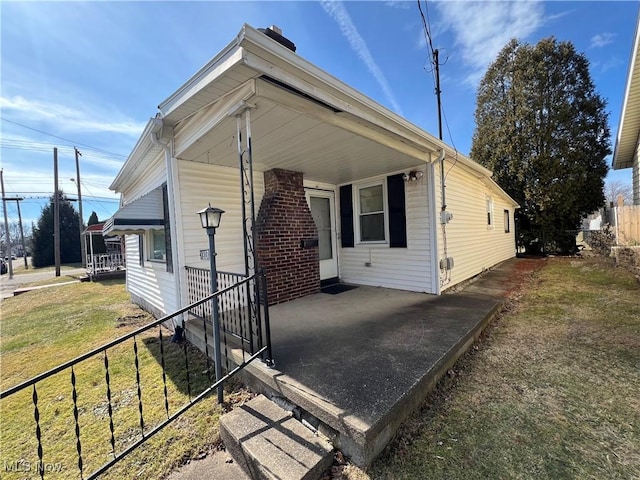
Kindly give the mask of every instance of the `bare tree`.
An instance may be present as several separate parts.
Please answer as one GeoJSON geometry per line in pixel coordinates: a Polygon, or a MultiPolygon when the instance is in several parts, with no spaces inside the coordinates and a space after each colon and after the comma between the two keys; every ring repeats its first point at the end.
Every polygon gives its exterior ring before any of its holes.
{"type": "Polygon", "coordinates": [[[613,203],[614,206],[618,204],[618,197],[622,196],[624,205],[633,205],[633,190],[631,184],[620,180],[612,180],[605,183],[605,191],[606,205],[609,206],[613,203]]]}

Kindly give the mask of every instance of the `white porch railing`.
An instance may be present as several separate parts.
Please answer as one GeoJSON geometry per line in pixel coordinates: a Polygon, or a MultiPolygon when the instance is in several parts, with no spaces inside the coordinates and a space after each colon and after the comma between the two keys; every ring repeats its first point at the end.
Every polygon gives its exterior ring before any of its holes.
{"type": "Polygon", "coordinates": [[[118,253],[106,253],[102,254],[87,255],[87,273],[91,276],[97,275],[104,273],[122,270],[126,267],[124,254],[118,253]]]}

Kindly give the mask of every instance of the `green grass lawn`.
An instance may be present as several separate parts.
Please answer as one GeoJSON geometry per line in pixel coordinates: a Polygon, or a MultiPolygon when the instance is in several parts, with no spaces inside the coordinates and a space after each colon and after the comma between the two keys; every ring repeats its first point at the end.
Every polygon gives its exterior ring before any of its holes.
{"type": "MultiPolygon", "coordinates": [[[[3,301],[0,328],[0,389],[4,390],[152,321],[150,316],[130,303],[122,279],[100,282],[63,285],[50,289],[32,291],[3,301]]],[[[107,479],[136,478],[159,479],[185,461],[209,450],[218,442],[218,417],[222,412],[213,395],[204,400],[101,477],[107,479]]],[[[71,371],[63,371],[36,385],[45,464],[53,470],[45,478],[79,478],[72,396],[71,371]]],[[[100,355],[80,364],[76,369],[79,422],[85,477],[111,458],[110,433],[105,378],[104,356],[100,355]]],[[[39,478],[35,466],[38,459],[32,398],[33,390],[29,388],[0,402],[0,477],[4,479],[39,478]],[[24,471],[6,471],[17,466],[24,471]]],[[[140,437],[139,410],[133,339],[108,351],[116,452],[121,451],[140,437]]],[[[160,351],[160,328],[135,337],[139,363],[145,432],[166,418],[160,351]]],[[[189,400],[183,347],[170,342],[170,332],[162,328],[169,410],[172,414],[189,400]]],[[[210,381],[205,356],[188,346],[191,398],[204,390],[210,381]]],[[[225,399],[232,401],[244,392],[230,392],[225,399]]]]}
{"type": "Polygon", "coordinates": [[[640,479],[640,284],[627,272],[597,258],[579,259],[551,258],[526,286],[520,296],[487,331],[475,347],[458,361],[454,368],[366,473],[352,467],[347,469],[349,479],[640,479]]]}

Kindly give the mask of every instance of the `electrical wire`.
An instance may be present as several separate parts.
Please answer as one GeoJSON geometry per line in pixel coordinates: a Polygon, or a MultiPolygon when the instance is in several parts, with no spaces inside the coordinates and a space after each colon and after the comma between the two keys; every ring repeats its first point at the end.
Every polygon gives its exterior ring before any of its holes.
{"type": "MultiPolygon", "coordinates": [[[[112,211],[107,210],[107,209],[100,200],[95,200],[95,201],[103,210],[106,214],[110,216],[112,215],[112,211]]],[[[91,191],[85,183],[85,182],[81,180],[80,182],[81,184],[89,194],[88,196],[91,197],[96,198],[96,196],[92,195],[91,191]]]]}
{"type": "Polygon", "coordinates": [[[26,129],[30,130],[68,142],[73,145],[78,145],[99,152],[123,158],[127,158],[128,156],[112,152],[80,142],[62,137],[56,135],[45,131],[34,128],[12,120],[6,118],[0,115],[0,120],[19,126],[26,129]]]}

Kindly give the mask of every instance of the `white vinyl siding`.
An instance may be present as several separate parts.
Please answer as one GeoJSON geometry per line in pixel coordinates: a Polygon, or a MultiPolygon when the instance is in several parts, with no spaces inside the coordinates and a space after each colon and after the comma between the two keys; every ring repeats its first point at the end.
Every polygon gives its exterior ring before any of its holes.
{"type": "MultiPolygon", "coordinates": [[[[179,309],[177,299],[174,274],[167,271],[166,263],[162,261],[150,261],[154,252],[150,252],[150,233],[146,231],[143,243],[145,248],[143,265],[140,265],[139,246],[139,235],[125,235],[127,271],[127,290],[132,294],[142,298],[161,313],[167,314],[179,309]]],[[[131,185],[122,197],[123,203],[128,203],[141,197],[166,182],[166,171],[164,153],[160,153],[137,177],[136,182],[131,185]]]]}
{"type": "Polygon", "coordinates": [[[162,152],[149,163],[149,165],[137,176],[137,180],[130,186],[122,196],[122,204],[127,204],[132,201],[139,198],[160,186],[167,181],[165,161],[164,153],[162,152]]]}
{"type": "MultiPolygon", "coordinates": [[[[200,259],[200,250],[208,250],[208,238],[205,231],[201,226],[197,212],[210,204],[225,211],[221,218],[221,223],[215,234],[216,260],[218,270],[244,274],[245,269],[244,260],[240,183],[240,173],[238,169],[187,161],[178,161],[178,176],[180,183],[180,198],[177,205],[181,211],[183,239],[182,252],[184,256],[184,265],[209,269],[209,261],[200,259]]],[[[255,184],[254,182],[255,215],[257,216],[264,189],[264,173],[254,171],[255,184]]],[[[246,204],[247,215],[250,215],[250,205],[246,204]]]]}
{"type": "MultiPolygon", "coordinates": [[[[127,289],[130,293],[142,298],[161,313],[168,314],[178,309],[175,291],[175,283],[173,274],[166,272],[166,266],[164,262],[157,262],[145,261],[143,267],[139,263],[139,235],[125,235],[125,241],[127,270],[126,281],[127,289]]],[[[144,248],[148,248],[149,242],[144,240],[144,248]]],[[[143,253],[147,259],[149,254],[143,253]]]]}
{"type": "MultiPolygon", "coordinates": [[[[446,195],[447,211],[453,214],[453,218],[446,226],[447,256],[454,258],[454,268],[448,272],[447,276],[441,273],[444,283],[441,290],[449,288],[480,273],[486,269],[515,256],[515,238],[513,218],[515,206],[495,188],[491,188],[474,174],[459,164],[453,164],[448,157],[445,163],[446,181],[446,195]],[[509,210],[510,232],[506,233],[501,224],[495,229],[496,220],[495,213],[509,210]],[[488,218],[489,202],[492,213],[492,225],[488,227],[488,218]]],[[[438,221],[438,235],[439,259],[444,257],[444,241],[442,233],[442,227],[438,221]]],[[[439,164],[436,168],[437,202],[441,202],[439,164]]]]}
{"type": "MultiPolygon", "coordinates": [[[[431,236],[429,230],[428,182],[426,168],[422,166],[417,168],[426,174],[418,181],[405,183],[407,243],[407,248],[391,248],[386,244],[357,244],[352,248],[339,248],[339,275],[343,282],[413,291],[435,293],[435,287],[432,283],[431,262],[431,236]]],[[[386,176],[375,179],[368,179],[361,182],[354,182],[353,187],[356,191],[359,184],[365,185],[377,180],[386,182],[386,176]]],[[[354,214],[358,207],[354,203],[354,214]]],[[[353,219],[358,221],[355,214],[353,219]]]]}

